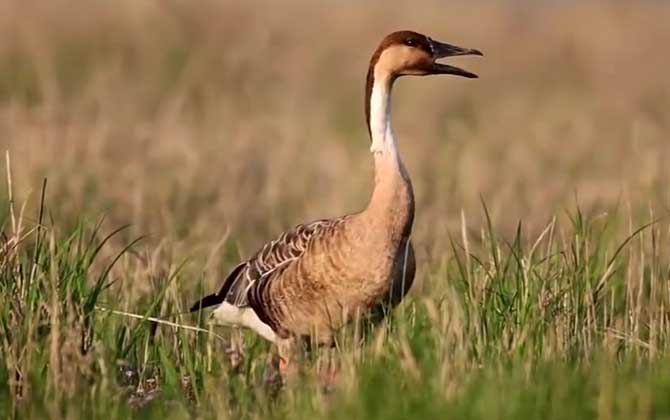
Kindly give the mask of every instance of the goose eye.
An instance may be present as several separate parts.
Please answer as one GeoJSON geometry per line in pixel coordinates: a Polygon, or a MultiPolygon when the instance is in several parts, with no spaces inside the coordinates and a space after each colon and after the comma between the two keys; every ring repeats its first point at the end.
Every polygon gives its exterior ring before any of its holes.
{"type": "Polygon", "coordinates": [[[417,44],[416,40],[412,38],[407,38],[404,42],[405,45],[412,47],[416,46],[417,44]]]}

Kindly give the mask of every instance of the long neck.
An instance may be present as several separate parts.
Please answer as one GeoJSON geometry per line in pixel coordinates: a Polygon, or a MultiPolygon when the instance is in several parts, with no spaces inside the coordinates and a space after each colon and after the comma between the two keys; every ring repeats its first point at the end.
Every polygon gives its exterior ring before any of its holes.
{"type": "Polygon", "coordinates": [[[366,113],[371,142],[370,150],[374,157],[375,171],[375,187],[366,212],[370,214],[375,223],[405,236],[409,236],[414,215],[414,200],[412,187],[409,176],[401,159],[391,125],[391,93],[393,85],[393,78],[371,72],[368,76],[366,95],[366,113]]]}

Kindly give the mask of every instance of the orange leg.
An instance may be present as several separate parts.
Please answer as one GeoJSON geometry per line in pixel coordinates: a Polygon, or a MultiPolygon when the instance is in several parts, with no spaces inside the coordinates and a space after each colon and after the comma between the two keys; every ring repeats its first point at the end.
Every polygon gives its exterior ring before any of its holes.
{"type": "Polygon", "coordinates": [[[318,367],[318,377],[321,384],[325,391],[332,391],[337,385],[339,381],[339,376],[340,370],[337,364],[333,349],[329,349],[325,351],[325,360],[322,366],[318,367]]]}
{"type": "Polygon", "coordinates": [[[278,347],[279,363],[279,371],[281,375],[285,380],[290,377],[295,375],[297,372],[297,366],[294,359],[295,355],[294,352],[293,339],[287,339],[277,343],[278,347]]]}
{"type": "Polygon", "coordinates": [[[289,360],[281,356],[279,358],[279,371],[282,376],[284,376],[287,374],[289,365],[289,360]]]}

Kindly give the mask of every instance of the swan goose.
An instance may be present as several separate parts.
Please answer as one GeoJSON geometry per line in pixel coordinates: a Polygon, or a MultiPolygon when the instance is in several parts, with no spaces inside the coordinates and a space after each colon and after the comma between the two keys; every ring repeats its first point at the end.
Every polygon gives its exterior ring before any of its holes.
{"type": "Polygon", "coordinates": [[[395,81],[402,76],[448,74],[472,78],[478,76],[463,69],[435,61],[442,58],[461,55],[483,55],[480,51],[442,43],[413,31],[397,31],[386,36],[372,55],[366,79],[365,110],[375,171],[374,189],[367,207],[358,213],[297,225],[266,244],[250,258],[236,266],[229,274],[218,292],[204,297],[191,307],[191,312],[216,305],[210,317],[213,323],[250,328],[266,339],[277,344],[280,358],[280,370],[285,371],[296,339],[309,338],[320,345],[330,343],[334,332],[357,315],[396,306],[412,286],[415,274],[415,258],[410,238],[414,216],[414,195],[408,171],[402,161],[391,125],[391,92],[395,81]]]}

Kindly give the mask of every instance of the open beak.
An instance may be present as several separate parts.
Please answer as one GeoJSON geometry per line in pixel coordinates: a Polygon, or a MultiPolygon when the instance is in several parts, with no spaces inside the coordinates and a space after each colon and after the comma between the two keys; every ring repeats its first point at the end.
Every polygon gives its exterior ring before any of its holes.
{"type": "Polygon", "coordinates": [[[464,48],[444,43],[442,43],[429,39],[429,40],[433,54],[433,62],[431,70],[431,74],[451,74],[471,78],[475,78],[479,77],[475,74],[460,68],[446,64],[436,62],[436,60],[446,57],[468,55],[474,55],[483,56],[483,53],[475,49],[464,48]]]}

